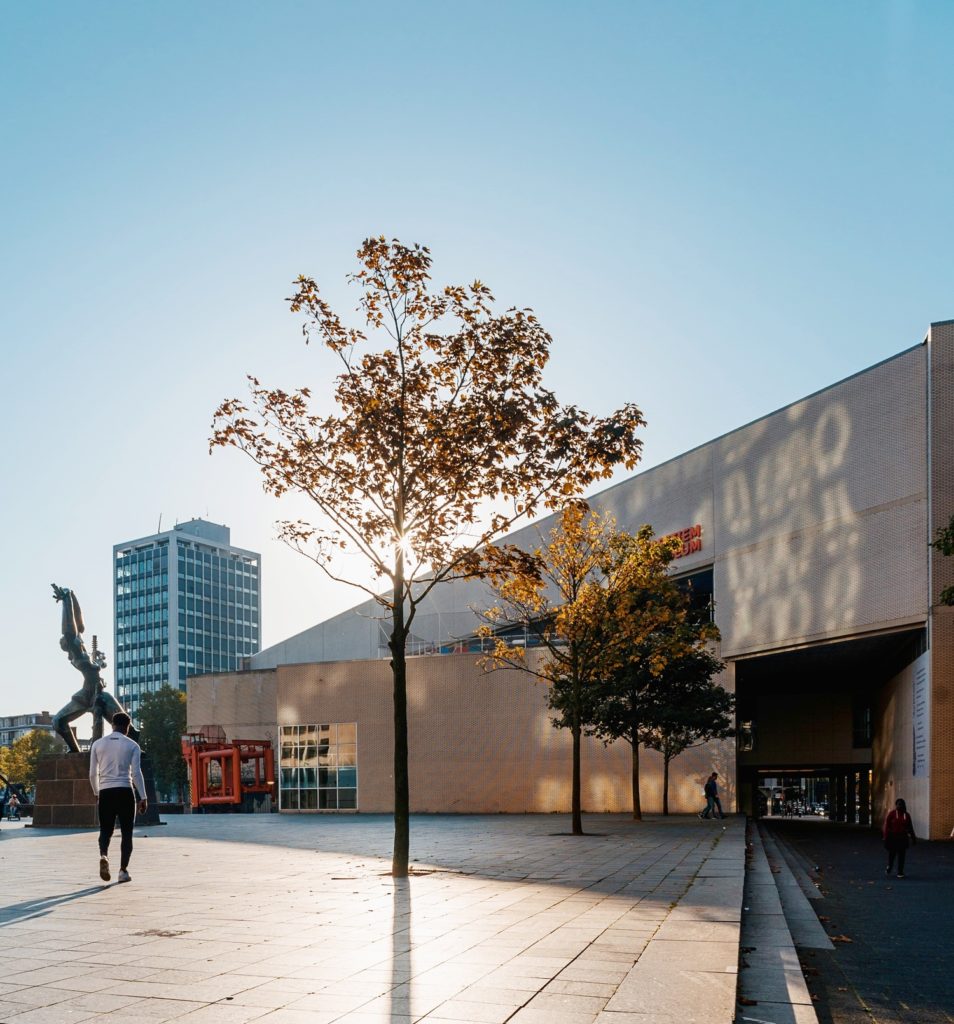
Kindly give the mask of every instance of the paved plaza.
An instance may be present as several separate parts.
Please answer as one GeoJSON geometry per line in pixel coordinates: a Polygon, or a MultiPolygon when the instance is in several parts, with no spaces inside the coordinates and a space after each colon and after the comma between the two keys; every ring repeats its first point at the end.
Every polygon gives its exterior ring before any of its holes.
{"type": "Polygon", "coordinates": [[[825,896],[815,904],[830,935],[839,937],[831,950],[802,950],[801,955],[820,1024],[950,1024],[954,1019],[954,980],[950,966],[954,960],[954,842],[920,842],[909,851],[904,880],[884,876],[885,852],[878,832],[845,824],[812,828],[812,823],[792,820],[773,822],[769,828],[803,859],[825,896]]]}
{"type": "MultiPolygon", "coordinates": [[[[2,826],[0,856],[5,898],[0,901],[1,1023],[34,1024],[103,1021],[107,1024],[153,1024],[173,1020],[189,1024],[354,1024],[468,1022],[531,1024],[727,1024],[734,1018],[745,839],[742,819],[653,818],[639,824],[620,816],[587,816],[585,837],[568,836],[565,816],[415,817],[412,822],[413,876],[398,882],[389,876],[392,823],[386,816],[170,816],[164,826],[137,830],[129,884],[100,883],[95,834],[2,826]]],[[[111,851],[114,876],[118,865],[118,836],[111,851]]]]}

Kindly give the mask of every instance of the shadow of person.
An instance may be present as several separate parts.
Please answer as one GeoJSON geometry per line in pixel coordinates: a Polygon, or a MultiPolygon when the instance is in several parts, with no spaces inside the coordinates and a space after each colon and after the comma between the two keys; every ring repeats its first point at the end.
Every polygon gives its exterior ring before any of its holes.
{"type": "Polygon", "coordinates": [[[19,922],[25,920],[44,916],[59,906],[100,892],[106,887],[102,885],[95,885],[81,890],[38,899],[28,900],[0,908],[0,927],[19,922]]]}

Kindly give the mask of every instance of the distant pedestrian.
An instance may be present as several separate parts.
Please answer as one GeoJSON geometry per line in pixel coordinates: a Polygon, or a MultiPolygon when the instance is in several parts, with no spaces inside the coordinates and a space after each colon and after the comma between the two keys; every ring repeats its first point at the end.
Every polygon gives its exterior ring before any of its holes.
{"type": "Polygon", "coordinates": [[[100,862],[99,873],[103,881],[110,881],[108,850],[118,816],[121,832],[121,856],[118,882],[127,882],[131,880],[128,870],[133,844],[133,830],[137,805],[136,791],[138,791],[138,811],[143,814],[147,807],[145,784],[141,768],[141,750],[138,744],[127,736],[131,720],[125,712],[118,712],[112,716],[113,733],[95,741],[90,750],[90,783],[98,798],[100,828],[99,839],[100,862]]]}
{"type": "Polygon", "coordinates": [[[718,772],[712,772],[704,785],[704,794],[706,801],[706,806],[699,814],[700,818],[706,819],[717,816],[721,819],[724,818],[720,799],[718,793],[718,786],[717,784],[718,772]]]}
{"type": "Polygon", "coordinates": [[[897,858],[897,878],[904,878],[904,872],[906,851],[909,844],[914,845],[916,838],[911,817],[906,810],[906,802],[900,798],[895,801],[895,809],[889,812],[885,819],[883,827],[883,837],[888,856],[887,866],[885,872],[889,876],[897,858]]]}
{"type": "Polygon", "coordinates": [[[6,809],[8,820],[20,820],[20,802],[15,792],[11,792],[8,800],[6,809]]]}

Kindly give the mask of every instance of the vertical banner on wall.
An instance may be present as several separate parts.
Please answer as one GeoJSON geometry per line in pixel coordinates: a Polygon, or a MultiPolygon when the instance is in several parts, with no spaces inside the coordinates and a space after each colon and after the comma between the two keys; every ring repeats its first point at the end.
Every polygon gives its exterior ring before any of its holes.
{"type": "Polygon", "coordinates": [[[929,774],[930,708],[929,664],[927,652],[913,663],[914,674],[912,690],[913,705],[912,710],[913,734],[913,777],[927,778],[929,774]]]}

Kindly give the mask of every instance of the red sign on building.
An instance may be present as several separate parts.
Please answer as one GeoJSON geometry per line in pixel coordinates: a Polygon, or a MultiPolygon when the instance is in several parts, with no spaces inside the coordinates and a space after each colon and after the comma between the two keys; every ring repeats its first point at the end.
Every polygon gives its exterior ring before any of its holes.
{"type": "Polygon", "coordinates": [[[699,523],[690,527],[668,534],[662,540],[677,539],[681,541],[682,547],[673,555],[674,559],[682,558],[702,550],[702,527],[699,523]]]}

